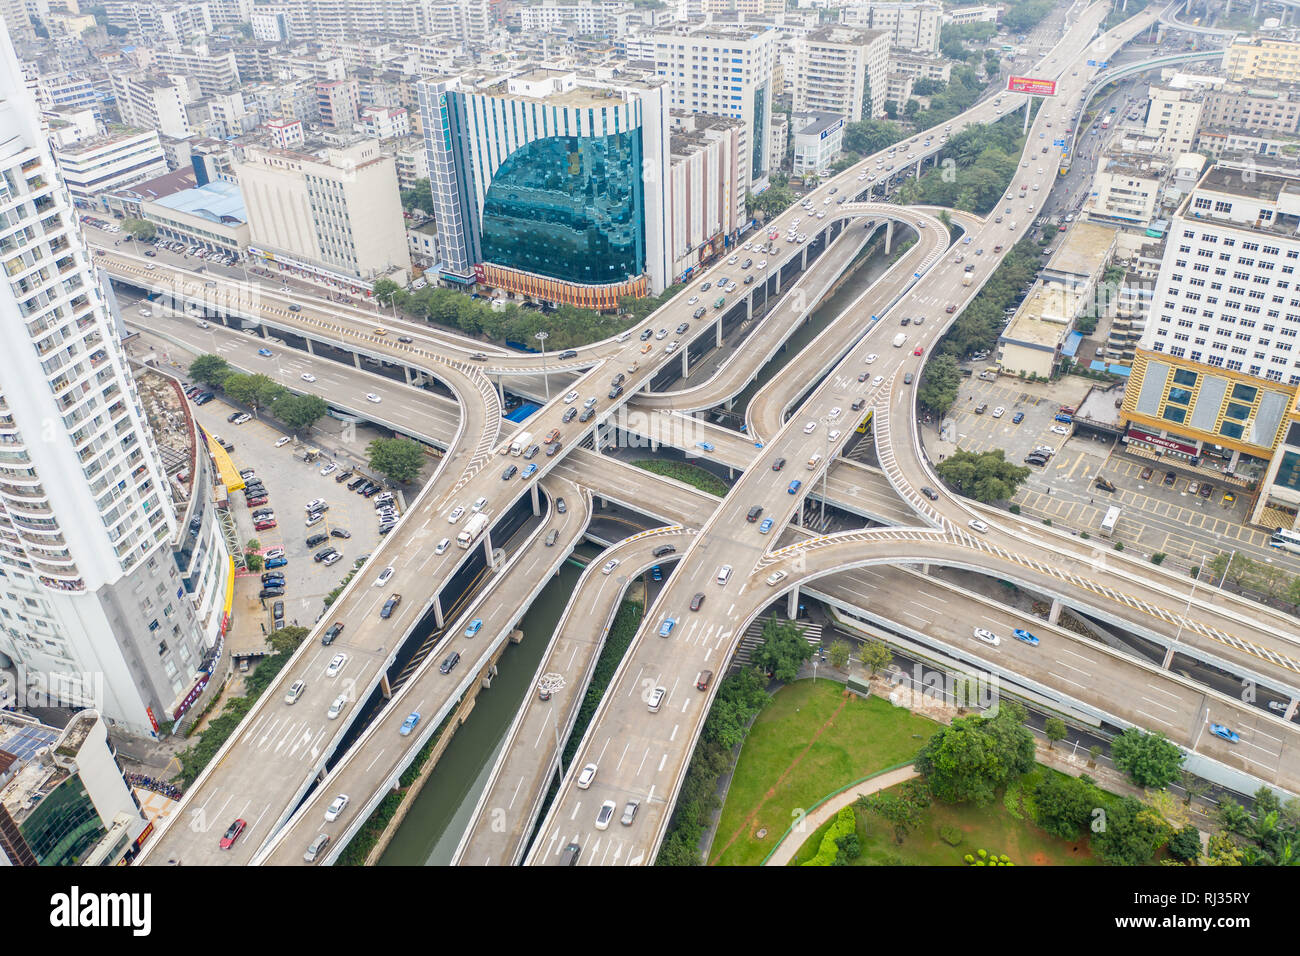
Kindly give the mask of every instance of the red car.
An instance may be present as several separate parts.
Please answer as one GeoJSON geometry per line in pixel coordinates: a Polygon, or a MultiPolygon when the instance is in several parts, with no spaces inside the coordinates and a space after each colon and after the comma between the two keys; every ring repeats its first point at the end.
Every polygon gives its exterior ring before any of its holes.
{"type": "Polygon", "coordinates": [[[256,531],[263,531],[272,529],[277,527],[277,522],[273,520],[268,521],[258,521],[254,526],[256,531]]]}
{"type": "Polygon", "coordinates": [[[219,844],[221,849],[230,849],[246,827],[246,821],[242,819],[236,819],[227,830],[221,839],[219,844]]]}
{"type": "Polygon", "coordinates": [[[951,314],[955,313],[956,309],[955,304],[947,306],[946,310],[945,310],[947,314],[951,314]]]}
{"type": "Polygon", "coordinates": [[[914,356],[919,356],[923,354],[923,347],[919,345],[914,348],[913,353],[914,356]]]}
{"type": "Polygon", "coordinates": [[[258,506],[266,504],[269,500],[267,496],[263,495],[246,499],[246,503],[250,506],[258,506]]]}

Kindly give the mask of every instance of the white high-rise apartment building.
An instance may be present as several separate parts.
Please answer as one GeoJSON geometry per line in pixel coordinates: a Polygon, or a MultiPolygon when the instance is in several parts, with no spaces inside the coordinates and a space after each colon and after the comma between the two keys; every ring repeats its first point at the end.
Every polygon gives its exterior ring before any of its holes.
{"type": "Polygon", "coordinates": [[[794,56],[793,83],[793,112],[798,113],[827,113],[845,116],[851,123],[881,115],[887,97],[890,41],[888,33],[839,27],[825,27],[793,41],[794,56]]]}
{"type": "Polygon", "coordinates": [[[1202,93],[1197,90],[1178,89],[1153,85],[1149,89],[1149,107],[1145,128],[1146,135],[1161,138],[1160,152],[1169,156],[1191,151],[1199,127],[1202,110],[1202,93]]]}
{"type": "Polygon", "coordinates": [[[746,124],[746,143],[751,152],[750,169],[751,186],[756,192],[767,188],[769,175],[772,101],[777,92],[772,84],[776,58],[776,32],[769,28],[722,27],[700,29],[686,34],[658,34],[654,35],[656,74],[669,82],[671,107],[680,110],[739,118],[746,124]]]}
{"type": "Polygon", "coordinates": [[[901,3],[897,2],[867,2],[845,6],[841,11],[841,23],[845,26],[885,31],[889,34],[893,48],[914,52],[936,53],[939,47],[943,11],[941,4],[932,2],[901,3]]]}
{"type": "Polygon", "coordinates": [[[1300,384],[1300,192],[1300,179],[1217,165],[1207,171],[1173,219],[1141,348],[1255,377],[1292,385],[1300,384]]]}
{"type": "Polygon", "coordinates": [[[187,139],[193,134],[185,107],[191,101],[182,78],[167,80],[151,77],[141,77],[125,72],[111,75],[112,85],[121,119],[127,125],[145,129],[153,129],[174,139],[187,139]]]}
{"type": "Polygon", "coordinates": [[[6,347],[0,351],[0,666],[16,668],[22,687],[32,682],[50,689],[65,702],[93,703],[111,721],[140,734],[152,731],[150,713],[158,718],[192,680],[207,645],[173,555],[171,539],[180,530],[162,462],[110,314],[111,304],[82,240],[66,187],[49,151],[34,100],[26,89],[8,36],[0,38],[0,144],[0,322],[6,347]]]}

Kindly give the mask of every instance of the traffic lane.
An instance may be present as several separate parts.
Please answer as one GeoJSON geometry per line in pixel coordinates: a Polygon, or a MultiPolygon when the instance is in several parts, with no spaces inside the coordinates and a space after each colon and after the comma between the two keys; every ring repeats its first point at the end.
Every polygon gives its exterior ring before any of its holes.
{"type": "Polygon", "coordinates": [[[534,821],[533,812],[554,770],[556,726],[570,727],[586,694],[586,681],[608,633],[608,627],[631,582],[657,562],[653,550],[671,545],[684,552],[691,535],[668,529],[656,529],[632,536],[607,550],[589,565],[577,584],[510,732],[453,861],[462,865],[507,865],[514,862],[534,821]],[[536,689],[543,674],[559,674],[565,681],[543,702],[536,689]],[[608,560],[619,560],[619,573],[606,575],[601,569],[608,560]],[[500,810],[504,810],[510,822],[508,830],[501,827],[500,810]],[[606,623],[597,631],[591,625],[598,620],[606,623]]]}
{"type": "MultiPolygon", "coordinates": [[[[338,820],[326,827],[332,842],[331,854],[341,849],[342,837],[358,819],[368,796],[400,770],[408,753],[419,750],[419,734],[408,736],[406,747],[390,742],[403,740],[397,731],[411,712],[421,712],[423,725],[436,727],[447,709],[455,706],[469,678],[483,667],[493,647],[506,636],[522,612],[515,603],[494,600],[499,589],[517,588],[525,594],[530,584],[545,579],[569,549],[545,548],[544,537],[555,529],[572,543],[580,537],[589,517],[585,498],[574,488],[560,484],[554,492],[574,502],[563,516],[553,507],[507,572],[494,578],[457,614],[448,616],[446,630],[415,673],[380,712],[312,795],[308,797],[257,860],[258,864],[283,865],[302,863],[301,852],[321,829],[325,805],[340,791],[354,797],[338,820]],[[435,671],[454,652],[462,657],[447,675],[435,671]],[[483,621],[475,636],[465,636],[466,628],[474,618],[483,621]]],[[[426,611],[414,601],[402,604],[417,622],[426,611]]],[[[376,598],[376,604],[388,597],[387,589],[376,598]]],[[[367,697],[373,688],[366,685],[360,693],[367,697]]]]}

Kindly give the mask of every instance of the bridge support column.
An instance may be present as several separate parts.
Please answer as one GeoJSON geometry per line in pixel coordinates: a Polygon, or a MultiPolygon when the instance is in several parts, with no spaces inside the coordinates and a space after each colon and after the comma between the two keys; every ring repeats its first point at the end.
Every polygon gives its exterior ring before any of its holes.
{"type": "Polygon", "coordinates": [[[752,318],[753,310],[753,296],[752,294],[746,298],[746,319],[752,318]]]}
{"type": "Polygon", "coordinates": [[[681,374],[683,378],[687,378],[689,374],[689,348],[684,348],[681,357],[681,365],[682,369],[681,374]]]}
{"type": "Polygon", "coordinates": [[[532,508],[534,516],[540,516],[541,512],[540,507],[540,503],[539,486],[535,483],[533,483],[530,490],[532,508]]]}
{"type": "Polygon", "coordinates": [[[799,507],[794,513],[792,517],[792,524],[797,527],[802,527],[802,507],[799,507]]]}
{"type": "Polygon", "coordinates": [[[1293,698],[1288,703],[1288,705],[1283,718],[1290,722],[1295,714],[1298,705],[1300,705],[1300,698],[1293,698]]]}
{"type": "Polygon", "coordinates": [[[359,353],[354,351],[352,355],[355,368],[360,369],[362,368],[361,359],[359,353]]]}
{"type": "Polygon", "coordinates": [[[441,602],[440,593],[434,595],[433,607],[436,626],[440,629],[445,626],[444,617],[441,602]]]}
{"type": "Polygon", "coordinates": [[[405,381],[408,386],[413,385],[413,374],[411,368],[404,365],[403,369],[405,381]]]}
{"type": "Polygon", "coordinates": [[[315,355],[313,345],[313,340],[309,337],[305,337],[305,344],[306,350],[309,355],[315,355]]]}
{"type": "Polygon", "coordinates": [[[916,178],[919,179],[922,174],[922,165],[924,161],[924,158],[918,159],[916,169],[916,178]]]}
{"type": "Polygon", "coordinates": [[[1031,109],[1033,98],[1032,96],[1027,96],[1026,98],[1024,122],[1022,132],[1022,136],[1028,134],[1031,109]]]}
{"type": "Polygon", "coordinates": [[[489,527],[484,534],[484,541],[485,559],[487,566],[490,570],[495,570],[494,558],[491,537],[491,531],[489,527]]]}
{"type": "Polygon", "coordinates": [[[382,696],[386,699],[391,699],[393,695],[392,687],[386,672],[381,676],[380,683],[380,688],[382,696]]]}
{"type": "Polygon", "coordinates": [[[1052,603],[1048,618],[1048,623],[1054,625],[1058,623],[1062,607],[1061,603],[1058,599],[1054,599],[1052,603]]]}
{"type": "Polygon", "coordinates": [[[886,255],[890,254],[892,251],[892,242],[894,230],[894,220],[890,219],[887,223],[886,227],[885,244],[884,250],[886,255]]]}
{"type": "Polygon", "coordinates": [[[807,248],[806,245],[801,248],[800,271],[805,271],[807,267],[807,248]]]}
{"type": "Polygon", "coordinates": [[[787,618],[793,621],[797,618],[798,612],[800,590],[797,585],[788,592],[787,599],[787,618]]]}
{"type": "Polygon", "coordinates": [[[715,346],[720,348],[723,344],[723,320],[720,315],[715,327],[715,346]]]}
{"type": "Polygon", "coordinates": [[[498,395],[498,399],[502,407],[504,408],[504,393],[502,384],[501,375],[498,375],[496,381],[496,386],[498,395]]]}
{"type": "Polygon", "coordinates": [[[1171,665],[1175,651],[1175,649],[1172,645],[1167,648],[1161,664],[1162,669],[1169,669],[1171,665]]]}

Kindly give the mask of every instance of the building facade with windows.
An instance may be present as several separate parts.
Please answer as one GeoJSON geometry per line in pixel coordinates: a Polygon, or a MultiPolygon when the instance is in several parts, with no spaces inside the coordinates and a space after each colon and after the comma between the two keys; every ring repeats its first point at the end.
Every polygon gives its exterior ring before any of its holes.
{"type": "Polygon", "coordinates": [[[420,100],[434,210],[438,228],[444,280],[466,284],[480,282],[504,291],[543,300],[600,308],[615,308],[619,296],[659,292],[668,285],[671,267],[667,218],[669,169],[668,86],[660,82],[605,84],[564,71],[537,69],[474,86],[468,78],[420,83],[420,100]]]}
{"type": "Polygon", "coordinates": [[[842,27],[826,27],[794,40],[793,112],[798,113],[824,112],[847,116],[851,122],[882,115],[887,95],[890,35],[883,31],[860,30],[842,27]]]}

